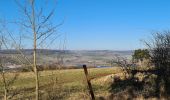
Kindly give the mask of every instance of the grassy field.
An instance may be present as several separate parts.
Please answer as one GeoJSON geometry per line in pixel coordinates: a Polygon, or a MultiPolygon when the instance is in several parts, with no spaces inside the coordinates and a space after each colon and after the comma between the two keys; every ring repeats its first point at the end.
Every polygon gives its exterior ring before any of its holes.
{"type": "MultiPolygon", "coordinates": [[[[42,71],[39,73],[40,83],[40,88],[41,98],[44,99],[51,99],[55,98],[62,99],[89,99],[88,89],[87,86],[85,78],[83,69],[67,69],[65,70],[56,70],[46,71],[42,71]]],[[[19,73],[17,78],[12,85],[9,86],[9,94],[11,95],[16,94],[11,98],[16,99],[21,99],[19,98],[26,99],[33,99],[34,97],[34,89],[35,85],[34,84],[35,82],[34,77],[34,73],[32,72],[23,72],[19,73]]],[[[120,69],[116,68],[90,68],[92,69],[88,69],[89,74],[92,79],[92,85],[96,96],[101,96],[107,94],[109,90],[109,86],[108,82],[103,82],[103,81],[102,77],[107,75],[116,73],[120,72],[120,69]]],[[[15,75],[15,73],[6,73],[7,80],[11,80],[15,75]]],[[[0,92],[1,98],[3,95],[3,85],[2,80],[1,78],[0,85],[0,92]]]]}

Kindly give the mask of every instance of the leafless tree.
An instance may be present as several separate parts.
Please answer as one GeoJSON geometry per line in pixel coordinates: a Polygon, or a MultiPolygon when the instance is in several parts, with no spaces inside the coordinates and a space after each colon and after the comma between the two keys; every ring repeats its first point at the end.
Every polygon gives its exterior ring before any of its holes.
{"type": "MultiPolygon", "coordinates": [[[[12,22],[12,24],[18,25],[16,26],[22,30],[22,31],[19,37],[19,39],[16,39],[14,34],[8,30],[6,23],[4,25],[3,23],[3,28],[10,39],[11,43],[9,44],[12,45],[13,49],[16,49],[19,53],[19,55],[12,56],[15,58],[23,65],[26,66],[31,66],[35,74],[35,78],[36,82],[35,81],[36,89],[36,100],[40,99],[39,98],[39,75],[37,67],[37,49],[45,43],[47,44],[47,47],[55,41],[61,34],[58,33],[57,30],[58,27],[64,23],[62,21],[61,23],[56,25],[54,24],[52,19],[54,15],[56,4],[56,0],[46,1],[48,0],[42,0],[40,4],[37,4],[37,0],[26,0],[22,1],[18,0],[15,0],[20,10],[21,14],[19,19],[12,22]],[[33,47],[32,46],[33,52],[33,60],[32,60],[25,55],[22,51],[23,48],[22,47],[27,44],[24,43],[26,43],[25,41],[32,43],[33,47]],[[48,6],[49,3],[47,2],[53,2],[54,6],[53,4],[54,7],[50,6],[48,6]],[[49,10],[49,8],[53,8],[52,9],[49,10]],[[41,7],[38,5],[42,5],[41,7]],[[48,11],[47,9],[48,7],[48,11]]],[[[57,57],[59,62],[63,61],[63,56],[59,55],[59,57],[57,57]]],[[[10,49],[7,45],[6,48],[6,49],[10,49]]]]}
{"type": "Polygon", "coordinates": [[[129,62],[126,58],[116,54],[112,60],[111,61],[112,64],[116,64],[117,65],[122,69],[126,79],[128,74],[129,76],[131,72],[130,71],[132,70],[129,68],[133,66],[128,66],[132,64],[130,63],[129,62]]]}
{"type": "MultiPolygon", "coordinates": [[[[10,99],[11,98],[19,93],[20,92],[15,91],[11,92],[13,91],[9,91],[10,85],[11,87],[18,78],[19,74],[20,73],[15,73],[14,72],[13,77],[9,78],[8,73],[9,75],[7,68],[6,66],[5,68],[5,65],[4,60],[5,60],[2,54],[0,54],[0,76],[1,74],[4,90],[4,100],[10,99]]],[[[6,39],[1,33],[0,38],[0,50],[9,48],[6,41],[6,39]]],[[[9,59],[9,58],[10,57],[6,58],[9,59]]]]}
{"type": "Polygon", "coordinates": [[[156,92],[157,94],[157,96],[159,96],[161,92],[159,86],[160,88],[163,83],[164,85],[164,93],[165,95],[170,94],[170,86],[169,88],[170,81],[169,76],[170,78],[170,31],[165,31],[161,32],[157,32],[153,34],[151,39],[149,40],[151,41],[145,41],[145,42],[148,47],[149,48],[152,62],[155,66],[155,68],[157,71],[157,81],[156,79],[157,87],[158,87],[156,92]]]}
{"type": "MultiPolygon", "coordinates": [[[[23,28],[25,33],[24,36],[27,37],[32,40],[33,46],[33,64],[32,64],[35,75],[36,85],[36,100],[39,100],[39,81],[37,65],[37,48],[46,41],[47,42],[51,43],[50,39],[51,40],[55,40],[59,35],[57,32],[57,28],[63,23],[56,25],[55,26],[52,22],[52,18],[54,14],[55,11],[56,1],[54,0],[54,8],[51,9],[51,11],[47,12],[45,7],[40,7],[39,5],[41,4],[37,4],[37,0],[25,0],[24,2],[17,0],[16,1],[16,3],[20,9],[21,12],[23,16],[22,17],[22,18],[15,22],[23,28]],[[48,41],[46,40],[49,39],[48,41]]],[[[51,1],[44,0],[40,1],[43,2],[46,7],[47,7],[46,4],[51,1]]]]}
{"type": "MultiPolygon", "coordinates": [[[[4,86],[4,100],[7,100],[7,86],[6,79],[4,71],[4,68],[2,64],[2,58],[0,58],[0,70],[3,82],[4,86]]],[[[2,46],[3,42],[2,44],[3,38],[2,36],[0,39],[0,51],[2,48],[2,46]]]]}

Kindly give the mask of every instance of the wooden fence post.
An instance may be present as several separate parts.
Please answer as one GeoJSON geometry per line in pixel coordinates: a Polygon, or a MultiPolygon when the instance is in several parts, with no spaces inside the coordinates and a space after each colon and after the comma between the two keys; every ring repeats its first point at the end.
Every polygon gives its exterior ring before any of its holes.
{"type": "Polygon", "coordinates": [[[86,65],[83,65],[84,71],[88,85],[89,89],[89,94],[90,92],[91,98],[93,100],[95,100],[95,98],[94,94],[90,80],[90,78],[89,78],[87,69],[86,65]]]}

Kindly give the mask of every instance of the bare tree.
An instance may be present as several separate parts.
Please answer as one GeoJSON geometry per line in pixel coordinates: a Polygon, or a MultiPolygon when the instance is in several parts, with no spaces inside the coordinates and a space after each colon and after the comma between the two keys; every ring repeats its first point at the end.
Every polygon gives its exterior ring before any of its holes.
{"type": "MultiPolygon", "coordinates": [[[[12,91],[14,92],[8,90],[10,90],[10,85],[11,87],[18,78],[19,74],[20,73],[15,73],[14,72],[13,77],[9,78],[8,76],[8,72],[7,67],[4,66],[6,65],[4,61],[5,60],[13,59],[10,57],[12,56],[5,58],[7,57],[3,57],[2,53],[0,56],[0,76],[1,74],[4,90],[4,100],[5,100],[9,99],[18,94],[20,93],[17,91],[12,91]]],[[[8,49],[9,48],[6,42],[6,38],[1,34],[0,39],[0,50],[4,49],[8,49]]]]}
{"type": "Polygon", "coordinates": [[[164,86],[164,90],[162,92],[164,95],[170,94],[170,86],[169,88],[170,81],[169,76],[170,78],[170,31],[164,31],[162,32],[158,32],[154,33],[151,39],[149,40],[151,41],[145,41],[145,42],[148,47],[150,51],[151,59],[152,63],[156,66],[154,66],[157,72],[156,75],[157,73],[157,81],[156,79],[157,88],[156,93],[158,97],[159,95],[160,97],[161,91],[160,87],[164,86]]]}
{"type": "MultiPolygon", "coordinates": [[[[57,25],[53,25],[51,19],[54,14],[55,10],[55,4],[54,6],[49,13],[44,11],[47,8],[40,7],[38,6],[37,8],[36,2],[38,0],[27,0],[23,2],[19,1],[16,0],[16,2],[21,11],[23,15],[21,19],[15,22],[16,23],[24,28],[25,33],[33,33],[31,38],[30,35],[25,36],[28,37],[33,40],[33,64],[32,64],[35,75],[36,93],[36,100],[39,100],[39,81],[37,65],[37,48],[48,39],[51,40],[55,39],[60,35],[56,32],[58,27],[59,26],[62,24],[57,25]],[[50,38],[51,37],[53,38],[50,38]]],[[[45,3],[46,6],[47,1],[40,1],[43,2],[45,3]]],[[[56,4],[55,0],[54,3],[56,4]]],[[[23,34],[25,35],[27,34],[23,34]]]]}
{"type": "MultiPolygon", "coordinates": [[[[10,32],[6,26],[6,22],[3,26],[4,29],[10,39],[11,43],[9,44],[12,45],[14,49],[16,49],[19,53],[19,55],[12,56],[15,58],[23,65],[26,66],[31,66],[35,74],[35,82],[36,90],[35,92],[36,96],[36,100],[39,100],[39,75],[37,65],[37,49],[40,48],[41,45],[46,42],[48,46],[54,42],[60,35],[57,31],[57,29],[63,22],[59,23],[61,24],[54,25],[53,22],[52,18],[54,14],[56,5],[56,0],[46,1],[48,0],[41,0],[42,4],[41,8],[39,5],[41,4],[37,4],[36,0],[25,0],[23,1],[15,0],[21,12],[21,18],[12,22],[13,24],[18,25],[16,26],[22,30],[22,31],[19,37],[19,39],[16,39],[14,37],[14,33],[10,32]],[[26,42],[25,41],[32,43],[33,47],[32,46],[33,52],[33,60],[30,60],[22,51],[22,46],[25,45],[26,42]],[[55,7],[47,6],[48,2],[53,2],[54,6],[55,7]],[[49,8],[53,8],[48,12],[46,8],[49,8]],[[22,38],[23,40],[23,41],[21,40],[22,38]],[[17,40],[18,40],[20,41],[18,42],[17,40]]],[[[61,58],[61,61],[63,61],[63,55],[61,58]]],[[[7,45],[5,49],[9,49],[7,45]]]]}
{"type": "Polygon", "coordinates": [[[115,64],[117,65],[122,69],[126,79],[129,74],[130,76],[132,66],[129,65],[133,65],[129,62],[131,61],[128,61],[125,57],[121,57],[121,56],[116,54],[112,60],[110,62],[112,65],[115,64]],[[131,67],[131,68],[130,69],[130,67],[131,67]]]}
{"type": "MultiPolygon", "coordinates": [[[[4,71],[4,68],[2,64],[2,57],[0,60],[0,70],[3,82],[4,86],[4,100],[7,100],[7,85],[4,71]]],[[[1,37],[0,40],[0,51],[2,48],[2,43],[3,45],[2,40],[3,42],[3,37],[1,37]]]]}

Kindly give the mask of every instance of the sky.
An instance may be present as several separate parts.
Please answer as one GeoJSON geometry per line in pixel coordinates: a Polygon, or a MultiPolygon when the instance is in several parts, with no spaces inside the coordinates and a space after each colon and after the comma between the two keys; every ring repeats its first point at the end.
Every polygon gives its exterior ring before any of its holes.
{"type": "MultiPolygon", "coordinates": [[[[59,27],[59,31],[65,35],[67,42],[67,46],[66,44],[67,49],[78,50],[132,50],[144,47],[144,43],[141,42],[141,40],[146,40],[150,37],[152,32],[167,30],[170,28],[170,0],[58,0],[55,13],[54,23],[59,23],[64,20],[63,25],[59,27]]],[[[18,10],[14,0],[0,0],[0,18],[5,18],[11,20],[15,19],[19,17],[18,10]]],[[[37,4],[41,3],[41,0],[38,0],[37,4]]],[[[55,5],[51,3],[50,5],[55,5]]]]}

